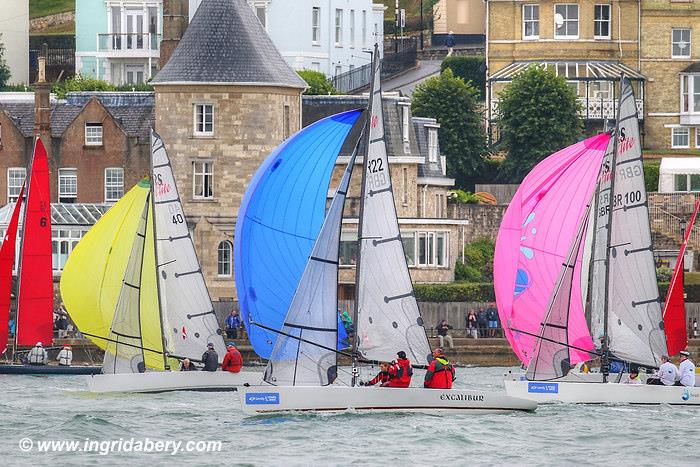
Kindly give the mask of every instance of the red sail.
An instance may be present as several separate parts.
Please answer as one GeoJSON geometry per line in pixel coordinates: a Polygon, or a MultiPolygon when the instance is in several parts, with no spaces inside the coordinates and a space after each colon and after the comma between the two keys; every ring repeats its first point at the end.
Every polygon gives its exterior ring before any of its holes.
{"type": "Polygon", "coordinates": [[[698,199],[695,205],[694,212],[688,225],[683,242],[681,245],[676,265],[669,288],[663,312],[663,318],[669,356],[676,355],[682,350],[686,349],[688,342],[685,308],[684,291],[683,259],[686,249],[688,240],[700,206],[700,199],[698,199]]]}
{"type": "Polygon", "coordinates": [[[7,345],[9,334],[8,324],[10,316],[11,295],[12,283],[12,275],[15,256],[16,236],[24,191],[24,184],[20,191],[18,200],[14,208],[9,225],[4,238],[0,252],[0,354],[4,354],[7,349],[7,345]]]}
{"type": "Polygon", "coordinates": [[[39,341],[50,344],[53,339],[53,289],[52,266],[52,244],[50,190],[47,154],[42,141],[37,138],[32,163],[31,171],[28,178],[28,188],[23,225],[19,280],[16,341],[20,346],[32,346],[39,341]]]}

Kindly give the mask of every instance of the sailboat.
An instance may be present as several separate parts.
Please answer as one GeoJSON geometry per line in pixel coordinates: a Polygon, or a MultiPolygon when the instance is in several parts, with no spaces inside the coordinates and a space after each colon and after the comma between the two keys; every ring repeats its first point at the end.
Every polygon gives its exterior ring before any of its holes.
{"type": "Polygon", "coordinates": [[[668,354],[667,337],[664,326],[652,248],[636,103],[630,81],[622,77],[619,107],[619,113],[614,134],[609,142],[602,161],[594,194],[578,223],[578,228],[561,268],[536,340],[533,354],[524,378],[506,378],[505,385],[507,394],[543,402],[667,404],[700,405],[700,388],[621,384],[609,375],[609,360],[621,360],[641,367],[656,368],[661,364],[661,356],[668,354]],[[600,380],[582,379],[576,382],[570,374],[572,349],[578,352],[587,350],[569,342],[569,324],[574,312],[580,313],[582,298],[587,297],[586,304],[591,336],[600,337],[601,347],[589,352],[602,360],[600,380]],[[574,294],[577,260],[581,257],[590,259],[578,266],[584,286],[581,295],[574,294]]]}
{"type": "MultiPolygon", "coordinates": [[[[37,137],[27,178],[21,189],[16,203],[0,251],[0,353],[5,353],[7,349],[12,285],[12,274],[15,258],[17,232],[21,221],[20,252],[17,265],[18,277],[18,288],[16,326],[13,349],[20,347],[32,347],[38,342],[42,342],[47,348],[53,343],[53,289],[51,215],[48,162],[46,151],[41,139],[37,137]]],[[[100,367],[89,366],[23,365],[13,363],[0,366],[0,374],[89,374],[101,371],[100,367]]]]}
{"type": "MultiPolygon", "coordinates": [[[[397,351],[403,350],[414,363],[425,362],[431,352],[418,306],[414,296],[399,230],[385,141],[380,82],[381,61],[375,44],[372,81],[362,140],[355,148],[341,179],[309,256],[281,327],[277,330],[261,325],[277,337],[264,376],[266,387],[238,388],[243,411],[248,414],[288,411],[343,411],[348,409],[382,411],[466,411],[535,410],[534,402],[481,391],[413,388],[384,388],[377,390],[356,386],[359,367],[362,363],[392,360],[397,351]],[[353,358],[352,383],[349,387],[338,384],[337,348],[338,318],[337,312],[338,254],[344,205],[359,148],[363,149],[362,176],[356,281],[355,335],[351,354],[353,358]]],[[[262,326],[253,320],[248,320],[248,326],[262,326]]]]}
{"type": "Polygon", "coordinates": [[[61,293],[66,307],[84,335],[105,351],[102,374],[87,377],[90,392],[156,392],[180,390],[234,390],[237,385],[261,380],[259,374],[251,372],[178,372],[179,361],[188,358],[193,362],[198,362],[209,343],[213,343],[220,362],[226,351],[221,332],[187,225],[167,152],[159,135],[151,131],[152,177],[137,184],[94,225],[73,251],[66,264],[61,280],[61,293]]]}

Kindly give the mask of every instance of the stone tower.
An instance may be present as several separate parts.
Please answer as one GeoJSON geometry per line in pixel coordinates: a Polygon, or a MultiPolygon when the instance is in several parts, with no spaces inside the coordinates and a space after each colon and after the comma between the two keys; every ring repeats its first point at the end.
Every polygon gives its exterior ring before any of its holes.
{"type": "Polygon", "coordinates": [[[156,98],[155,124],[169,152],[181,197],[212,299],[235,299],[232,263],[228,269],[226,248],[232,243],[236,217],[245,189],[258,167],[276,146],[300,128],[301,94],[307,84],[286,64],[245,0],[203,0],[179,43],[167,63],[153,80],[156,98]]]}

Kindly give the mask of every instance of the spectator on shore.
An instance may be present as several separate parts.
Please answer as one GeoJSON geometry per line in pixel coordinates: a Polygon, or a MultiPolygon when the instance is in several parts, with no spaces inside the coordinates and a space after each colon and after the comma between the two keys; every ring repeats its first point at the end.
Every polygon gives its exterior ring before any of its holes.
{"type": "Polygon", "coordinates": [[[391,378],[389,370],[390,366],[388,362],[380,362],[380,372],[371,380],[367,382],[360,382],[360,386],[372,386],[378,384],[382,387],[388,386],[389,382],[391,378]]]}
{"type": "Polygon", "coordinates": [[[228,350],[223,360],[222,365],[222,371],[226,371],[234,373],[240,372],[243,362],[242,356],[236,347],[234,343],[229,343],[227,349],[228,350]]]}
{"type": "Polygon", "coordinates": [[[477,322],[478,334],[481,339],[486,337],[488,321],[486,311],[482,308],[480,308],[477,313],[477,322]]]}
{"type": "Polygon", "coordinates": [[[354,331],[353,322],[351,317],[347,310],[343,311],[338,310],[342,322],[346,332],[350,337],[354,331]]]}
{"type": "Polygon", "coordinates": [[[476,338],[478,337],[477,330],[477,319],[476,314],[472,308],[469,313],[466,319],[466,325],[469,337],[476,338]]]}
{"type": "Polygon", "coordinates": [[[226,330],[225,328],[227,339],[238,339],[238,331],[242,325],[242,321],[236,310],[232,309],[229,316],[228,315],[225,321],[226,330]]]}
{"type": "Polygon", "coordinates": [[[217,371],[218,365],[218,355],[214,348],[214,343],[208,343],[207,348],[205,352],[202,357],[202,363],[204,364],[203,371],[208,371],[213,372],[217,371]]]}
{"type": "Polygon", "coordinates": [[[192,364],[189,358],[185,358],[181,363],[180,366],[179,371],[197,371],[196,367],[192,364]]]}
{"type": "Polygon", "coordinates": [[[9,337],[14,337],[15,335],[15,322],[13,318],[10,318],[8,322],[8,327],[9,337]]]}
{"type": "Polygon", "coordinates": [[[498,315],[495,307],[493,303],[491,303],[488,308],[486,312],[486,316],[488,321],[488,329],[489,337],[497,337],[498,327],[498,315]]]}
{"type": "Polygon", "coordinates": [[[62,339],[66,338],[68,331],[68,321],[67,314],[60,313],[58,319],[57,318],[56,326],[58,334],[58,339],[62,339]]]}
{"type": "Polygon", "coordinates": [[[446,45],[448,49],[447,57],[449,57],[453,54],[456,43],[453,31],[449,31],[449,33],[446,39],[446,45]]]}
{"type": "Polygon", "coordinates": [[[439,340],[439,344],[441,348],[443,348],[446,340],[449,344],[449,348],[453,350],[454,346],[452,336],[449,335],[449,330],[454,328],[448,324],[446,320],[442,320],[436,327],[437,332],[439,340]]]}
{"type": "Polygon", "coordinates": [[[72,351],[70,345],[64,345],[63,349],[58,353],[57,359],[59,366],[72,366],[72,360],[73,356],[72,351]]]}

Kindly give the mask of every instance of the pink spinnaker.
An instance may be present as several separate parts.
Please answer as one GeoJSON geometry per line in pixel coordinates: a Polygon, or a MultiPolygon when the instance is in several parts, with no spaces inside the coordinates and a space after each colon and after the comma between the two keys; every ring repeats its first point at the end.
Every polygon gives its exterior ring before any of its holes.
{"type": "MultiPolygon", "coordinates": [[[[515,353],[524,364],[529,364],[542,321],[562,266],[594,190],[605,150],[610,138],[610,134],[600,134],[558,151],[540,162],[526,177],[518,189],[503,218],[497,238],[494,263],[494,283],[499,315],[505,334],[515,353]],[[524,331],[532,336],[513,330],[524,331]]],[[[576,263],[569,318],[569,345],[585,349],[594,348],[585,318],[581,293],[581,253],[576,263]]],[[[571,364],[591,359],[588,353],[571,349],[571,364]]]]}

